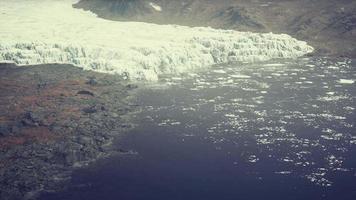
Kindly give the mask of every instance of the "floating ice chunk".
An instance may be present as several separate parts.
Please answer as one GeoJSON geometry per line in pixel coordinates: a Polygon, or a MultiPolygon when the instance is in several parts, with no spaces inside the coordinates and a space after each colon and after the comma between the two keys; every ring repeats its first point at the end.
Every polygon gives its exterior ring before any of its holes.
{"type": "Polygon", "coordinates": [[[317,184],[317,185],[325,187],[329,187],[332,186],[332,182],[322,176],[326,175],[323,173],[319,174],[321,173],[313,173],[311,174],[306,176],[307,179],[313,183],[317,184]]]}
{"type": "Polygon", "coordinates": [[[254,92],[255,91],[259,91],[257,89],[253,88],[245,87],[241,87],[242,90],[247,91],[254,92]]]}
{"type": "Polygon", "coordinates": [[[335,66],[329,66],[328,69],[339,70],[339,67],[335,66]]]}
{"type": "Polygon", "coordinates": [[[348,99],[351,97],[344,95],[338,95],[332,96],[328,95],[330,96],[320,97],[319,96],[318,100],[323,101],[337,101],[341,100],[348,99]]]}
{"type": "Polygon", "coordinates": [[[327,113],[323,113],[318,115],[318,116],[322,117],[330,121],[335,120],[345,120],[346,118],[347,117],[334,115],[327,113]]]}
{"type": "Polygon", "coordinates": [[[342,135],[321,135],[320,137],[326,140],[336,140],[334,141],[339,140],[340,140],[340,139],[342,135]]]}
{"type": "Polygon", "coordinates": [[[167,120],[162,120],[162,122],[158,123],[158,126],[166,126],[173,125],[171,126],[175,125],[179,125],[182,123],[180,122],[169,119],[165,119],[167,120]]]}
{"type": "Polygon", "coordinates": [[[238,118],[240,116],[233,114],[225,114],[225,117],[232,118],[238,118]]]}
{"type": "Polygon", "coordinates": [[[348,111],[352,111],[356,109],[355,108],[350,106],[347,106],[343,108],[348,111]]]}
{"type": "Polygon", "coordinates": [[[195,111],[197,110],[193,107],[185,107],[181,110],[184,111],[195,111]]]}
{"type": "Polygon", "coordinates": [[[279,73],[271,73],[272,76],[281,76],[281,74],[279,73]]]}
{"type": "Polygon", "coordinates": [[[275,174],[287,175],[293,173],[290,171],[281,171],[279,172],[275,172],[275,174]]]}
{"type": "Polygon", "coordinates": [[[265,4],[260,4],[259,6],[263,7],[267,7],[271,5],[267,3],[265,4]]]}
{"type": "Polygon", "coordinates": [[[225,71],[221,69],[217,70],[213,70],[214,73],[221,74],[226,74],[226,71],[225,71]]]}
{"type": "Polygon", "coordinates": [[[356,80],[348,79],[340,79],[339,82],[341,84],[353,84],[355,81],[356,80]]]}
{"type": "Polygon", "coordinates": [[[268,67],[278,67],[285,66],[285,64],[279,63],[272,63],[268,64],[264,64],[263,66],[268,67]]]}
{"type": "Polygon", "coordinates": [[[149,5],[155,10],[160,12],[161,11],[162,11],[161,5],[160,7],[159,5],[152,2],[150,2],[149,5]]]}
{"type": "Polygon", "coordinates": [[[182,79],[182,77],[172,77],[171,79],[174,81],[181,81],[182,79]]]}
{"type": "Polygon", "coordinates": [[[304,66],[308,67],[312,68],[316,66],[313,64],[308,64],[304,66]]]}
{"type": "Polygon", "coordinates": [[[288,157],[284,158],[281,160],[284,162],[293,162],[293,160],[288,157]]]}
{"type": "Polygon", "coordinates": [[[159,123],[158,126],[166,126],[168,124],[164,122],[161,123],[159,123]]]}
{"type": "Polygon", "coordinates": [[[248,157],[248,162],[252,163],[256,163],[259,159],[256,155],[252,155],[248,157]]]}
{"type": "Polygon", "coordinates": [[[334,171],[348,172],[352,170],[345,168],[335,168],[334,171]]]}
{"type": "Polygon", "coordinates": [[[234,75],[230,75],[230,77],[238,79],[247,79],[251,78],[251,76],[239,74],[232,74],[234,75]]]}

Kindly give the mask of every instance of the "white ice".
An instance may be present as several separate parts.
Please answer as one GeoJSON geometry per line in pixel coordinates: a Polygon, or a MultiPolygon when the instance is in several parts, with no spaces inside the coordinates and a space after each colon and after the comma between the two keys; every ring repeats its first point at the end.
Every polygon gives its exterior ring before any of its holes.
{"type": "Polygon", "coordinates": [[[152,2],[150,2],[149,5],[155,10],[160,12],[161,10],[162,12],[162,8],[158,5],[152,2]]]}
{"type": "Polygon", "coordinates": [[[346,79],[340,79],[339,82],[341,84],[353,84],[355,81],[356,80],[346,79]]]}
{"type": "Polygon", "coordinates": [[[264,34],[198,27],[194,28],[174,25],[161,25],[133,22],[120,22],[110,21],[98,18],[93,13],[72,8],[72,0],[0,0],[0,62],[13,62],[20,65],[57,63],[72,64],[87,70],[116,74],[123,74],[132,79],[156,80],[160,74],[177,74],[216,64],[234,61],[248,62],[263,61],[273,58],[293,58],[301,56],[314,50],[305,42],[299,41],[285,34],[264,34]]]}

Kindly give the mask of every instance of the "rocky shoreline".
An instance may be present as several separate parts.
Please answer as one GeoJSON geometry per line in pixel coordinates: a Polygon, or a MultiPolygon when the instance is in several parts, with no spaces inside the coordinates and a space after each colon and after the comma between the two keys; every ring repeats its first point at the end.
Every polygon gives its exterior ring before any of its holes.
{"type": "Polygon", "coordinates": [[[12,64],[0,64],[0,113],[0,199],[4,200],[21,199],[35,199],[43,192],[53,192],[63,189],[70,179],[73,169],[84,166],[91,162],[114,153],[129,153],[111,145],[114,138],[133,126],[129,123],[130,115],[138,106],[130,103],[132,94],[138,86],[130,83],[123,77],[87,71],[68,65],[62,65],[56,64],[48,65],[19,67],[12,64]]]}

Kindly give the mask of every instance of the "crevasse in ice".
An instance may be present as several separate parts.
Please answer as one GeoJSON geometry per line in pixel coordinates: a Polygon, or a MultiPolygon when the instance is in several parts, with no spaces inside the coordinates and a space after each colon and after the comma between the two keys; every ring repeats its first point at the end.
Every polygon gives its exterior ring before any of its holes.
{"type": "Polygon", "coordinates": [[[135,22],[115,22],[101,19],[89,12],[75,9],[71,7],[71,0],[54,1],[44,0],[25,0],[0,1],[0,62],[13,62],[20,65],[37,64],[62,63],[72,64],[87,70],[92,70],[107,73],[124,74],[133,79],[156,80],[159,74],[187,72],[191,70],[216,64],[235,61],[250,62],[267,60],[273,58],[293,58],[301,56],[314,50],[305,42],[296,40],[288,35],[268,33],[264,34],[198,27],[194,28],[174,25],[159,25],[135,22]]]}

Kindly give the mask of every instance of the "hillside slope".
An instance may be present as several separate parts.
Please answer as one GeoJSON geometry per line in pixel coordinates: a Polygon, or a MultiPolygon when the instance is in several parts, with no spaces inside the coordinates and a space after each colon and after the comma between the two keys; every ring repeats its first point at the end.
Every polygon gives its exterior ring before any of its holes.
{"type": "Polygon", "coordinates": [[[129,21],[139,21],[156,23],[161,24],[175,24],[193,26],[210,26],[215,28],[232,29],[243,31],[263,32],[286,33],[292,35],[298,39],[305,40],[314,46],[318,50],[314,53],[321,55],[332,55],[356,57],[356,1],[350,0],[186,0],[182,1],[170,0],[154,0],[150,1],[136,0],[82,0],[73,7],[92,11],[100,17],[112,20],[129,21]]]}

